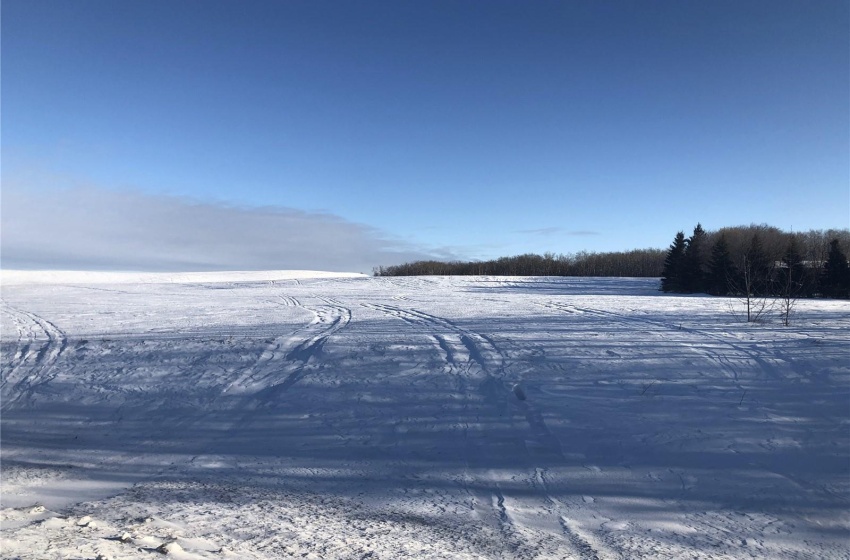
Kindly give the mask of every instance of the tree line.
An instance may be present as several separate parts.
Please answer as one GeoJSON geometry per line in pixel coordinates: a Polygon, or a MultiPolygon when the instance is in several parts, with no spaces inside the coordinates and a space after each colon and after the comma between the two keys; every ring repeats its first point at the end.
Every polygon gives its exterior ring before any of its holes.
{"type": "Polygon", "coordinates": [[[380,266],[373,269],[374,276],[452,275],[529,276],[599,276],[622,277],[659,277],[662,271],[666,252],[659,249],[636,249],[631,251],[597,253],[584,251],[572,254],[559,254],[547,253],[540,255],[531,253],[485,261],[459,261],[443,262],[434,260],[414,262],[391,266],[380,266]]]}
{"type": "Polygon", "coordinates": [[[683,293],[705,293],[724,296],[761,297],[783,298],[788,302],[799,297],[850,298],[850,267],[844,248],[850,247],[850,230],[815,230],[799,233],[785,232],[777,228],[765,225],[729,227],[708,233],[698,224],[687,239],[681,231],[677,233],[665,256],[662,273],[661,288],[664,292],[683,293]]]}
{"type": "Polygon", "coordinates": [[[581,252],[570,254],[525,254],[484,261],[450,261],[424,260],[389,266],[378,266],[373,269],[374,276],[461,275],[529,276],[661,277],[661,289],[666,292],[723,295],[769,296],[791,298],[817,296],[839,298],[850,298],[850,269],[845,251],[850,247],[850,229],[813,230],[806,232],[791,233],[766,225],[726,227],[716,231],[705,231],[699,223],[687,239],[683,232],[678,232],[668,250],[654,249],[639,249],[617,252],[581,252]]]}

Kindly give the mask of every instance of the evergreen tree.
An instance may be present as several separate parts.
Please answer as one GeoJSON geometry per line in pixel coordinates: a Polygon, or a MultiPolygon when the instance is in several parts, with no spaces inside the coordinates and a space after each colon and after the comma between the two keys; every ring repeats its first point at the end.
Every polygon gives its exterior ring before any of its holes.
{"type": "Polygon", "coordinates": [[[717,295],[727,295],[730,291],[730,284],[737,275],[725,235],[721,233],[712,248],[709,264],[709,271],[706,279],[707,289],[710,294],[717,295]]]}
{"type": "Polygon", "coordinates": [[[680,230],[675,237],[673,242],[670,247],[666,256],[662,273],[661,286],[662,291],[667,292],[679,292],[683,291],[682,282],[682,270],[684,262],[685,249],[686,245],[684,234],[680,230]]]}
{"type": "Polygon", "coordinates": [[[682,285],[683,291],[691,293],[706,291],[706,287],[705,274],[703,269],[705,264],[706,238],[706,233],[699,222],[693,232],[693,234],[687,241],[684,254],[682,272],[682,285]]]}
{"type": "Polygon", "coordinates": [[[791,236],[787,247],[782,258],[782,265],[783,269],[780,280],[782,292],[788,289],[801,293],[806,274],[806,270],[800,244],[796,236],[791,236]]]}
{"type": "Polygon", "coordinates": [[[846,256],[841,250],[838,239],[833,239],[829,245],[829,250],[826,263],[825,263],[821,278],[821,288],[823,293],[826,297],[837,298],[846,298],[850,297],[850,267],[846,256]]]}

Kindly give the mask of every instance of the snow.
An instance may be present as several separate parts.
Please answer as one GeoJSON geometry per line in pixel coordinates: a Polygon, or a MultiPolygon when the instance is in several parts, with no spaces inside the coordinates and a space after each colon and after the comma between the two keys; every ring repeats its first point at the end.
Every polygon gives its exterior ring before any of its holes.
{"type": "Polygon", "coordinates": [[[2,273],[2,404],[0,554],[3,558],[572,558],[848,558],[850,548],[850,302],[801,299],[788,328],[776,317],[762,324],[744,324],[731,311],[728,299],[662,295],[650,279],[439,277],[378,278],[311,272],[152,274],[110,273],[2,273]]]}

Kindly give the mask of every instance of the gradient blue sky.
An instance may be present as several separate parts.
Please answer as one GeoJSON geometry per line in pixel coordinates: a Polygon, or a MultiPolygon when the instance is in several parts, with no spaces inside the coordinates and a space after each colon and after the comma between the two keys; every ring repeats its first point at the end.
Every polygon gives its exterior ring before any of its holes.
{"type": "MultiPolygon", "coordinates": [[[[350,223],[397,252],[378,264],[428,253],[463,258],[487,258],[519,253],[666,247],[679,229],[760,223],[801,230],[850,226],[850,3],[843,1],[756,1],[374,2],[153,0],[2,1],[2,171],[4,193],[54,204],[54,189],[78,187],[133,201],[124,211],[132,213],[142,199],[249,211],[295,212],[350,223]]],[[[38,218],[21,213],[34,204],[10,207],[4,195],[4,221],[28,225],[38,218]]],[[[98,214],[85,195],[71,212],[98,214]]],[[[4,260],[30,250],[3,243],[4,260]]],[[[108,224],[121,239],[121,218],[108,224]]],[[[24,238],[8,225],[3,238],[24,238]]]]}

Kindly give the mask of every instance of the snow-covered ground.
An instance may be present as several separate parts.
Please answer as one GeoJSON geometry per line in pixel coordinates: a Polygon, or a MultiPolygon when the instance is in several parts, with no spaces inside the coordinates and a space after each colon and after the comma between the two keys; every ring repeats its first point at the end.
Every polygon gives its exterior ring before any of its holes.
{"type": "Polygon", "coordinates": [[[800,300],[790,329],[774,318],[764,324],[748,325],[730,313],[728,299],[659,295],[656,281],[640,279],[526,278],[384,278],[245,273],[234,275],[41,276],[5,275],[2,293],[2,558],[269,558],[607,558],[849,558],[850,548],[850,302],[800,300]]]}

